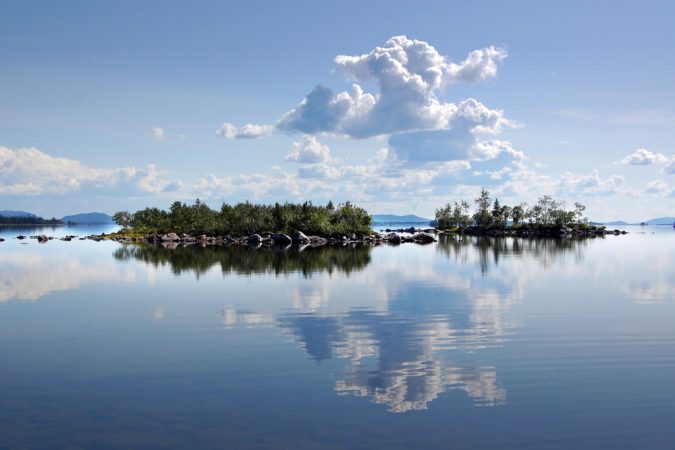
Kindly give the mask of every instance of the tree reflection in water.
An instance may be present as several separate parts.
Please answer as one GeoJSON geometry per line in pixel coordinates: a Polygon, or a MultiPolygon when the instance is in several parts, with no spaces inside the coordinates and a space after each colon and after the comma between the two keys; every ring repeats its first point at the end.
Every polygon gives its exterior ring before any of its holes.
{"type": "Polygon", "coordinates": [[[300,272],[307,277],[316,272],[326,272],[330,274],[337,270],[346,274],[364,269],[371,261],[370,248],[366,247],[345,248],[327,247],[307,248],[290,247],[286,249],[276,248],[251,248],[237,245],[228,247],[216,246],[181,246],[171,249],[145,244],[127,244],[117,249],[113,255],[116,259],[124,261],[133,259],[157,266],[169,265],[171,269],[176,275],[186,272],[194,272],[198,277],[219,265],[223,273],[233,273],[246,275],[270,273],[277,275],[293,272],[300,272]]]}
{"type": "Polygon", "coordinates": [[[533,256],[543,267],[548,267],[559,258],[564,257],[568,254],[573,254],[577,263],[583,258],[583,250],[592,239],[603,239],[603,237],[563,237],[559,238],[541,237],[526,238],[520,237],[465,236],[461,235],[440,235],[437,250],[447,256],[466,263],[471,253],[477,252],[481,273],[487,273],[491,263],[498,266],[500,258],[513,256],[520,257],[524,255],[533,256]]]}
{"type": "Polygon", "coordinates": [[[371,247],[337,248],[331,247],[278,250],[265,248],[253,249],[242,247],[189,247],[172,249],[143,245],[127,245],[115,251],[115,258],[122,260],[133,258],[156,266],[168,264],[176,275],[190,270],[198,276],[219,265],[224,273],[277,275],[292,272],[302,273],[307,281],[287,284],[291,308],[273,311],[255,311],[248,308],[226,307],[219,314],[224,327],[245,326],[277,326],[298,345],[317,363],[336,358],[346,361],[335,381],[335,390],[340,395],[366,396],[396,413],[427,409],[430,402],[446,391],[462,391],[478,406],[496,406],[506,403],[506,389],[499,384],[497,367],[480,352],[508,344],[508,335],[518,327],[518,322],[510,318],[511,304],[522,296],[522,285],[526,276],[520,264],[504,264],[498,276],[487,276],[489,267],[498,265],[502,258],[532,256],[537,263],[529,268],[545,270],[567,253],[581,259],[588,241],[580,239],[542,239],[442,236],[437,245],[437,251],[448,258],[418,257],[413,261],[393,255],[399,249],[389,249],[391,257],[371,265],[371,247]],[[313,272],[345,273],[358,273],[348,279],[358,294],[359,307],[337,307],[329,304],[332,297],[340,297],[341,279],[331,281],[324,277],[309,278],[313,272]],[[372,307],[368,298],[376,291],[386,291],[386,303],[381,307],[372,307]]]}

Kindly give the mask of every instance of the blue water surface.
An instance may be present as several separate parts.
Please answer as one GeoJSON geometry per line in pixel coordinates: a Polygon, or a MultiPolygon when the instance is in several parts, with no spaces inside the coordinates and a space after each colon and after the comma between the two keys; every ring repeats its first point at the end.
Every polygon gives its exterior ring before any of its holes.
{"type": "Polygon", "coordinates": [[[629,234],[588,239],[547,239],[443,237],[431,245],[405,244],[397,247],[306,249],[186,248],[170,249],[85,240],[39,242],[14,239],[17,234],[85,235],[111,231],[110,226],[26,231],[0,229],[0,308],[0,448],[286,448],[290,449],[383,448],[673,448],[675,429],[675,233],[671,227],[628,227],[629,234]]]}

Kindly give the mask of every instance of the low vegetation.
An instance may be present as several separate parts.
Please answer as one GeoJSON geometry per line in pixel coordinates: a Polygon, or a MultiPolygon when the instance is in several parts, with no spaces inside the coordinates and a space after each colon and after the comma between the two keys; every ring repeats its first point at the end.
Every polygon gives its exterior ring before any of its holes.
{"type": "Polygon", "coordinates": [[[135,212],[121,211],[114,214],[113,219],[116,223],[133,233],[161,233],[170,232],[191,234],[222,235],[250,235],[254,233],[274,232],[287,233],[298,231],[313,235],[328,236],[356,233],[369,233],[371,229],[371,217],[365,210],[350,203],[335,205],[331,202],[324,206],[314,205],[310,202],[295,204],[291,203],[268,205],[247,202],[231,205],[224,203],[217,212],[204,203],[197,199],[193,205],[175,201],[167,211],[157,208],[147,208],[135,212]]]}

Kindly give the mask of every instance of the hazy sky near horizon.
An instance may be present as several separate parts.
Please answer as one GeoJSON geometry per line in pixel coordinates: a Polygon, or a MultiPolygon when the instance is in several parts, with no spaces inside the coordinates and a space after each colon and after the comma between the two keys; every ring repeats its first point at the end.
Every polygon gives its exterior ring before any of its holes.
{"type": "Polygon", "coordinates": [[[112,212],[199,198],[216,207],[224,202],[352,201],[374,213],[414,213],[427,217],[448,201],[473,198],[482,185],[506,203],[531,202],[543,194],[586,204],[590,218],[640,220],[675,213],[675,2],[646,1],[494,2],[387,1],[308,2],[46,1],[40,2],[2,1],[0,31],[0,209],[23,209],[49,217],[88,211],[112,212]]]}

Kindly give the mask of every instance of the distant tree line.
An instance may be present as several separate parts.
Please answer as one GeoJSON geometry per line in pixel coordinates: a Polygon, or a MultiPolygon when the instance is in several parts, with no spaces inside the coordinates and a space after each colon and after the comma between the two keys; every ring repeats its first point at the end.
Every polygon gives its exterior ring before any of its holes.
{"type": "Polygon", "coordinates": [[[329,236],[350,233],[370,233],[371,217],[365,210],[348,202],[336,205],[331,202],[324,206],[313,205],[311,201],[300,204],[289,203],[268,205],[246,202],[233,205],[223,203],[220,210],[214,210],[198,199],[192,205],[177,201],[172,204],[168,211],[157,208],[147,208],[131,213],[127,211],[119,211],[113,215],[113,220],[122,227],[145,232],[171,232],[192,234],[223,235],[249,235],[254,233],[273,232],[290,233],[294,231],[301,231],[307,234],[329,236]]]}
{"type": "Polygon", "coordinates": [[[565,202],[555,200],[549,195],[541,196],[534,205],[530,206],[526,203],[510,206],[500,203],[499,199],[492,200],[489,192],[483,187],[479,196],[474,201],[475,208],[472,214],[470,204],[466,201],[462,200],[445,206],[436,210],[435,218],[437,229],[464,229],[472,226],[476,227],[500,229],[510,226],[517,227],[526,226],[543,227],[588,226],[588,219],[584,216],[585,206],[577,202],[571,210],[566,209],[565,202]]]}
{"type": "Polygon", "coordinates": [[[62,225],[63,221],[55,218],[49,219],[45,219],[41,217],[24,215],[20,216],[6,216],[0,215],[0,224],[5,225],[62,225]]]}

